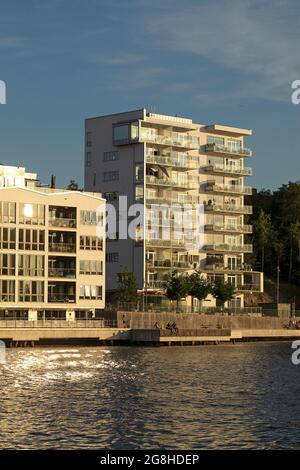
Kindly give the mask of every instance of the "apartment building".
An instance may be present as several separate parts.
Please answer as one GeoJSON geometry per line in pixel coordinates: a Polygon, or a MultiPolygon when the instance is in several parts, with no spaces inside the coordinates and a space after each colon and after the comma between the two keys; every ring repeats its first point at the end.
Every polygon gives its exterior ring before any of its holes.
{"type": "Polygon", "coordinates": [[[22,168],[0,166],[0,319],[21,318],[32,320],[48,318],[58,318],[72,320],[79,318],[94,318],[104,308],[105,302],[105,201],[100,194],[43,187],[39,186],[36,174],[28,173],[22,168]]]}
{"type": "MultiPolygon", "coordinates": [[[[119,220],[122,225],[127,216],[124,205],[119,206],[120,196],[127,195],[128,206],[140,202],[144,206],[143,222],[136,230],[136,237],[124,239],[119,236],[120,228],[109,234],[107,241],[107,275],[106,282],[108,293],[117,290],[117,274],[126,270],[135,273],[139,289],[153,300],[159,301],[163,279],[166,273],[175,269],[180,272],[192,272],[196,269],[212,280],[219,277],[236,286],[236,296],[231,306],[244,307],[244,292],[263,291],[263,274],[253,270],[245,261],[245,254],[253,252],[249,238],[253,228],[245,222],[245,216],[251,213],[252,207],[244,205],[244,197],[252,192],[250,187],[244,184],[245,177],[252,176],[252,170],[243,163],[252,156],[252,152],[244,146],[244,139],[252,135],[252,130],[220,125],[204,125],[195,123],[190,119],[151,113],[144,109],[139,110],[87,119],[85,125],[85,189],[91,191],[101,191],[108,203],[114,205],[119,211],[119,220]]],[[[213,299],[208,298],[206,305],[213,306],[213,299]]],[[[133,220],[129,216],[128,224],[133,220]]]]}

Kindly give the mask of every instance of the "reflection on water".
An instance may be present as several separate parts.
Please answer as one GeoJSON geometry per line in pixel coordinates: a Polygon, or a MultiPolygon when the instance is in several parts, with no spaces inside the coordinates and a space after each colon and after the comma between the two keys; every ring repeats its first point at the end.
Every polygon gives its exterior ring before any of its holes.
{"type": "Polygon", "coordinates": [[[300,448],[298,425],[300,414],[300,366],[292,366],[290,359],[291,352],[290,343],[251,343],[245,344],[195,347],[149,348],[61,348],[11,349],[7,351],[7,363],[0,366],[0,448],[54,448],[59,449],[92,448],[127,449],[134,448],[200,449],[229,448],[300,448]]]}

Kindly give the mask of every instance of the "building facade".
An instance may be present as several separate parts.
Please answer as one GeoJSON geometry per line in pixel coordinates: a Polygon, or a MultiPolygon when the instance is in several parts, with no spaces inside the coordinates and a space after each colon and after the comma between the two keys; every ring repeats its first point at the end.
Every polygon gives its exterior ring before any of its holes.
{"type": "MultiPolygon", "coordinates": [[[[58,318],[72,320],[79,318],[94,318],[105,306],[105,202],[100,194],[38,187],[35,174],[25,174],[32,176],[19,180],[13,180],[13,166],[8,171],[9,176],[0,187],[0,315],[1,319],[22,318],[33,320],[48,318],[58,318]]],[[[19,179],[20,169],[14,168],[19,179]]],[[[4,168],[0,168],[0,175],[4,176],[4,168]]]]}
{"type": "MultiPolygon", "coordinates": [[[[252,156],[252,152],[244,146],[244,138],[252,135],[252,131],[228,126],[196,124],[190,119],[151,113],[144,109],[88,119],[85,125],[85,189],[91,191],[101,191],[106,200],[118,209],[119,226],[123,224],[128,214],[120,197],[126,194],[128,207],[140,202],[144,208],[143,223],[136,227],[136,236],[124,238],[119,227],[107,236],[107,291],[117,290],[117,274],[125,270],[134,272],[137,280],[139,289],[150,296],[159,297],[165,274],[175,269],[180,272],[193,272],[196,268],[212,281],[218,277],[236,286],[236,296],[231,306],[244,307],[244,292],[263,291],[263,274],[255,271],[245,262],[245,255],[252,252],[252,246],[248,239],[253,227],[245,223],[245,216],[251,214],[252,208],[244,204],[244,197],[252,193],[251,187],[244,185],[244,178],[252,175],[252,170],[243,163],[252,156]]],[[[213,306],[213,299],[207,298],[207,306],[213,306]]],[[[130,223],[133,215],[129,214],[128,223],[130,223]]]]}

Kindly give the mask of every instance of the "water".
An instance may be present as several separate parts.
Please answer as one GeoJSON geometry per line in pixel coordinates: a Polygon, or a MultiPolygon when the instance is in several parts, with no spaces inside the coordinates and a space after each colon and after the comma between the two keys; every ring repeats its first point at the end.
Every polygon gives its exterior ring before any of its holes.
{"type": "Polygon", "coordinates": [[[291,362],[291,342],[279,343],[256,343],[194,347],[150,348],[119,347],[107,348],[61,348],[11,349],[7,351],[7,363],[0,366],[0,448],[31,449],[41,448],[70,449],[98,448],[119,449],[158,448],[173,449],[234,449],[239,448],[300,449],[300,436],[298,430],[300,415],[300,366],[293,366],[291,362]]]}

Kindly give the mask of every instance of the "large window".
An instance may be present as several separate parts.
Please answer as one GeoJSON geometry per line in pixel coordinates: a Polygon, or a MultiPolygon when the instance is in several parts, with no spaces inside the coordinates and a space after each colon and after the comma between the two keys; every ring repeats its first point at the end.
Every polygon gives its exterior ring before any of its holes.
{"type": "Polygon", "coordinates": [[[117,142],[120,141],[128,141],[129,139],[129,127],[128,123],[125,124],[117,125],[113,127],[113,140],[117,142]]]}
{"type": "Polygon", "coordinates": [[[87,152],[86,155],[86,167],[91,167],[92,165],[92,154],[91,152],[87,152]]]}
{"type": "Polygon", "coordinates": [[[108,161],[115,161],[119,160],[119,152],[117,151],[108,151],[103,153],[103,161],[107,162],[108,161]]]}
{"type": "Polygon", "coordinates": [[[86,132],[86,147],[91,147],[92,145],[92,132],[86,132]]]}
{"type": "Polygon", "coordinates": [[[0,275],[6,276],[4,275],[14,276],[15,274],[15,255],[2,253],[1,255],[0,253],[0,275]]]}
{"type": "Polygon", "coordinates": [[[0,249],[16,249],[16,229],[13,229],[4,227],[0,227],[0,249]]]}
{"type": "Polygon", "coordinates": [[[19,249],[21,250],[40,251],[44,251],[45,249],[45,232],[44,230],[32,229],[19,229],[19,249]]]}
{"type": "Polygon", "coordinates": [[[119,197],[119,192],[115,191],[111,192],[105,192],[103,193],[103,197],[108,201],[117,201],[119,197]]]}
{"type": "Polygon", "coordinates": [[[20,213],[19,214],[19,223],[22,224],[41,225],[45,225],[45,206],[40,204],[22,203],[21,202],[19,209],[20,213]]]}
{"type": "Polygon", "coordinates": [[[83,211],[80,211],[80,223],[84,225],[96,225],[99,223],[103,224],[103,213],[101,212],[85,210],[81,210],[83,211]]]}
{"type": "Polygon", "coordinates": [[[114,252],[110,253],[106,253],[106,262],[111,263],[117,263],[119,260],[119,253],[117,252],[114,252]]]}
{"type": "Polygon", "coordinates": [[[216,136],[207,136],[207,144],[213,144],[224,145],[224,138],[216,136]]]}
{"type": "Polygon", "coordinates": [[[18,262],[18,272],[19,276],[37,277],[37,276],[41,277],[44,276],[44,256],[40,255],[29,255],[25,254],[27,255],[19,255],[18,262]]]}
{"type": "Polygon", "coordinates": [[[14,302],[15,300],[15,281],[11,280],[4,280],[0,281],[0,301],[3,302],[14,302]]]}
{"type": "Polygon", "coordinates": [[[2,201],[1,203],[0,201],[0,223],[15,223],[16,221],[16,205],[15,203],[7,202],[2,201]]]}
{"type": "Polygon", "coordinates": [[[85,250],[102,250],[103,244],[103,240],[96,236],[80,236],[80,249],[85,250]]]}
{"type": "Polygon", "coordinates": [[[42,281],[33,281],[25,280],[23,281],[19,281],[19,301],[22,302],[43,302],[44,300],[44,282],[42,281]]]}
{"type": "Polygon", "coordinates": [[[119,172],[117,171],[112,171],[110,172],[104,172],[103,175],[103,180],[104,182],[117,181],[119,180],[119,172]]]}
{"type": "Polygon", "coordinates": [[[94,260],[81,260],[80,263],[80,274],[85,275],[101,275],[103,274],[102,261],[94,260]]]}
{"type": "Polygon", "coordinates": [[[79,298],[85,300],[92,300],[90,299],[98,300],[102,300],[102,286],[88,285],[80,285],[80,291],[79,298]]]}

